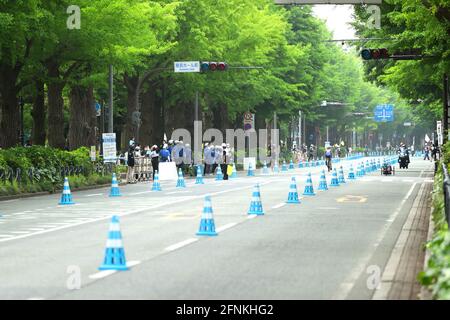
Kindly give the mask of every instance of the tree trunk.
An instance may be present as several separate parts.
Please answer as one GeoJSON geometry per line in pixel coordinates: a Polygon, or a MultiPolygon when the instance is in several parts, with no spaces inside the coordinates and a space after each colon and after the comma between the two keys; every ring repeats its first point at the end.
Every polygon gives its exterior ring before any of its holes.
{"type": "Polygon", "coordinates": [[[50,147],[64,149],[66,146],[66,142],[64,134],[64,115],[63,111],[64,107],[64,103],[62,94],[65,84],[60,78],[59,64],[53,61],[48,64],[48,74],[51,79],[48,84],[48,142],[50,147]]]}
{"type": "MultiPolygon", "coordinates": [[[[138,77],[130,77],[125,74],[124,80],[127,90],[127,116],[124,130],[126,147],[128,146],[128,141],[133,137],[137,139],[138,132],[137,127],[134,123],[133,125],[132,117],[133,113],[137,110],[137,104],[138,100],[136,97],[138,93],[137,91],[138,85],[138,81],[139,81],[138,77]]],[[[138,140],[137,143],[141,143],[138,140]]]]}
{"type": "Polygon", "coordinates": [[[0,94],[2,97],[2,116],[0,124],[0,147],[5,148],[13,147],[20,143],[19,139],[20,131],[20,111],[18,105],[18,96],[19,90],[17,86],[18,71],[9,65],[0,65],[0,94]]]}
{"type": "Polygon", "coordinates": [[[96,126],[96,114],[94,102],[93,87],[86,88],[79,86],[73,86],[70,91],[70,114],[69,131],[68,138],[70,151],[84,146],[88,147],[96,145],[96,134],[95,130],[96,126]]]}
{"type": "Polygon", "coordinates": [[[32,136],[32,143],[35,145],[45,145],[46,139],[46,133],[45,122],[46,114],[45,101],[44,82],[37,80],[35,83],[36,93],[34,97],[33,107],[32,114],[33,121],[32,136]]]}
{"type": "Polygon", "coordinates": [[[142,97],[141,116],[142,122],[139,135],[141,144],[145,146],[146,145],[152,146],[154,144],[158,144],[154,139],[154,133],[156,128],[154,126],[154,121],[155,116],[153,113],[155,108],[156,98],[156,94],[155,90],[153,86],[152,86],[143,93],[142,97]]]}

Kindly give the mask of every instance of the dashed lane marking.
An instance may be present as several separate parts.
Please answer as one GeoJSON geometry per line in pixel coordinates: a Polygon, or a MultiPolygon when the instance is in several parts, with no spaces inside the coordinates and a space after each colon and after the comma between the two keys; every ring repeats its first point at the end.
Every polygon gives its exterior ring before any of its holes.
{"type": "Polygon", "coordinates": [[[191,238],[186,240],[175,244],[165,248],[164,250],[169,252],[174,251],[181,248],[198,241],[200,239],[196,238],[191,238]]]}
{"type": "Polygon", "coordinates": [[[278,209],[286,205],[286,203],[280,203],[280,204],[273,206],[272,209],[278,209]]]}
{"type": "MultiPolygon", "coordinates": [[[[116,273],[118,271],[116,270],[105,270],[89,276],[90,279],[99,279],[104,278],[111,275],[116,273]]],[[[141,263],[141,261],[131,261],[127,262],[127,267],[131,268],[132,267],[137,265],[141,263]]]]}
{"type": "Polygon", "coordinates": [[[219,233],[231,228],[237,225],[239,223],[230,223],[228,224],[227,224],[223,226],[216,229],[216,232],[219,233]]]}

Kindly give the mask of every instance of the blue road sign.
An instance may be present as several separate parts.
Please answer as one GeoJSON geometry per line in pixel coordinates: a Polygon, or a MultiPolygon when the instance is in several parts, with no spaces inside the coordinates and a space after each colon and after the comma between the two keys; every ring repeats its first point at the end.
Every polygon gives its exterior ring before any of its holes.
{"type": "Polygon", "coordinates": [[[394,121],[394,106],[389,104],[385,104],[383,105],[377,105],[374,110],[374,120],[377,122],[390,122],[394,121]]]}

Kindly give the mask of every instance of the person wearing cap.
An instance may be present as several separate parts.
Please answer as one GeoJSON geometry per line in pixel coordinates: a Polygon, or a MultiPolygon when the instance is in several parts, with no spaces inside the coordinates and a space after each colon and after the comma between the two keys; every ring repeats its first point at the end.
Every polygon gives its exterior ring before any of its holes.
{"type": "Polygon", "coordinates": [[[222,156],[222,163],[220,164],[223,175],[223,180],[228,180],[228,160],[229,158],[227,144],[223,143],[222,146],[222,151],[223,149],[222,156]]]}
{"type": "Polygon", "coordinates": [[[203,175],[210,174],[211,172],[211,168],[214,163],[215,154],[214,151],[214,146],[207,143],[205,143],[204,152],[204,158],[205,164],[204,171],[203,175]]]}

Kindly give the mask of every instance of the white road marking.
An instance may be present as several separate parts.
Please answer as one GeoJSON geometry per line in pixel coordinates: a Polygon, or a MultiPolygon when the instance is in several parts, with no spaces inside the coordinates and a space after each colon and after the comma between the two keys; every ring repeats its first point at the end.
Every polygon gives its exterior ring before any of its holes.
{"type": "Polygon", "coordinates": [[[0,238],[10,238],[14,236],[11,235],[0,235],[0,238]]]}
{"type": "Polygon", "coordinates": [[[166,193],[167,195],[178,194],[185,193],[189,193],[192,191],[175,191],[177,192],[172,192],[166,193]]]}
{"type": "Polygon", "coordinates": [[[237,225],[237,223],[230,223],[228,224],[227,224],[223,226],[216,229],[216,232],[219,233],[231,228],[237,225]]]}
{"type": "Polygon", "coordinates": [[[98,194],[94,194],[86,195],[86,197],[87,197],[102,196],[103,194],[104,193],[100,193],[98,194]]]}
{"type": "Polygon", "coordinates": [[[33,297],[31,298],[26,299],[28,300],[46,300],[44,298],[40,297],[33,297]]]}
{"type": "Polygon", "coordinates": [[[316,209],[320,210],[339,210],[339,208],[335,207],[320,207],[316,209]]]}
{"type": "Polygon", "coordinates": [[[27,231],[13,231],[9,233],[16,234],[28,234],[31,232],[27,231]]]}
{"type": "Polygon", "coordinates": [[[175,244],[165,248],[164,250],[170,252],[178,249],[188,245],[195,242],[199,240],[200,239],[194,238],[192,238],[175,244]]]}
{"type": "MultiPolygon", "coordinates": [[[[113,274],[117,272],[117,270],[105,270],[89,276],[90,279],[100,279],[108,276],[113,274]]],[[[132,267],[141,263],[141,261],[130,261],[128,262],[127,263],[127,267],[131,268],[132,267]]]]}
{"type": "Polygon", "coordinates": [[[27,230],[32,231],[42,231],[46,229],[41,228],[30,228],[27,230]]]}
{"type": "Polygon", "coordinates": [[[280,204],[273,206],[272,209],[278,209],[286,205],[286,203],[280,203],[280,204]]]}
{"type": "Polygon", "coordinates": [[[129,195],[139,195],[143,194],[152,193],[152,191],[145,191],[143,192],[132,193],[129,195]]]}
{"type": "Polygon", "coordinates": [[[414,182],[414,180],[410,179],[404,179],[401,181],[406,182],[414,182]]]}
{"type": "Polygon", "coordinates": [[[247,219],[253,219],[257,217],[259,215],[251,214],[253,215],[249,215],[248,214],[247,219]]]}

